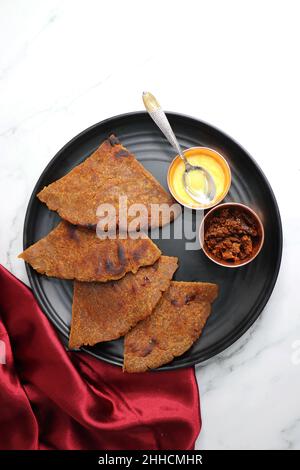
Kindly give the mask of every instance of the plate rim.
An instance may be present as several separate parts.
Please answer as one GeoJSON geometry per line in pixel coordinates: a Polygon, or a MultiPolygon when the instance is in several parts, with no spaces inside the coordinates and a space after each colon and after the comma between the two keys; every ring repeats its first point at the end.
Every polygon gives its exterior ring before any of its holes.
{"type": "MultiPolygon", "coordinates": [[[[278,204],[274,192],[268,179],[258,163],[239,142],[217,127],[207,122],[186,114],[170,111],[166,111],[167,116],[186,119],[206,127],[213,131],[222,135],[225,139],[230,141],[235,145],[240,148],[255,166],[267,186],[274,204],[278,226],[278,254],[277,261],[272,280],[267,291],[264,294],[264,298],[258,307],[256,305],[258,298],[249,312],[250,317],[239,330],[238,332],[234,331],[222,341],[218,343],[218,347],[214,350],[205,354],[205,349],[197,360],[191,359],[179,364],[171,362],[156,369],[158,371],[174,370],[201,364],[210,359],[222,353],[240,339],[256,321],[259,317],[267,304],[272,294],[278,278],[282,259],[283,245],[283,234],[282,221],[278,204]],[[255,312],[250,315],[253,310],[255,312]]],[[[80,132],[63,145],[50,160],[40,175],[34,187],[28,202],[24,220],[23,233],[23,251],[28,247],[28,233],[30,213],[36,198],[37,191],[45,174],[55,161],[58,160],[61,154],[78,140],[98,127],[106,125],[113,121],[142,116],[147,116],[147,112],[138,110],[119,114],[100,121],[88,127],[80,132]]],[[[50,317],[47,313],[44,300],[41,295],[34,279],[38,275],[28,263],[25,263],[26,270],[29,282],[33,293],[42,311],[56,328],[58,333],[64,337],[64,339],[68,339],[68,335],[62,329],[60,323],[56,320],[56,315],[50,317]]],[[[100,356],[89,349],[84,347],[77,351],[83,351],[94,357],[95,357],[115,366],[122,367],[119,361],[103,354],[100,356]]]]}

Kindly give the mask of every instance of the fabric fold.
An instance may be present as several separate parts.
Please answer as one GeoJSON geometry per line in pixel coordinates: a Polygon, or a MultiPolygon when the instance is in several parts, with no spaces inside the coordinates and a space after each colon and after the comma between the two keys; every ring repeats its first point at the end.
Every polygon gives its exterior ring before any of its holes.
{"type": "Polygon", "coordinates": [[[201,427],[201,423],[198,390],[194,368],[138,374],[126,374],[118,367],[107,364],[83,352],[67,352],[53,327],[39,307],[30,289],[0,265],[0,339],[6,346],[6,364],[0,364],[0,449],[92,449],[121,450],[132,449],[141,450],[192,449],[201,427]]]}

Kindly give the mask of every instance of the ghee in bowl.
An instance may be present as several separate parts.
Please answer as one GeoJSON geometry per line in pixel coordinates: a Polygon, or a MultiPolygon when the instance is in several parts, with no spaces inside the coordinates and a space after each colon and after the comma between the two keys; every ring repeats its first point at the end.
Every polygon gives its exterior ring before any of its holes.
{"type": "Polygon", "coordinates": [[[175,199],[181,204],[192,209],[206,209],[214,206],[222,201],[227,194],[231,183],[231,174],[229,166],[224,157],[214,150],[206,147],[194,147],[183,151],[188,160],[193,165],[200,166],[206,169],[211,175],[214,181],[216,188],[216,193],[214,199],[207,205],[203,205],[192,198],[186,191],[184,186],[183,177],[185,169],[185,164],[179,156],[176,156],[170,165],[167,178],[169,190],[175,199]]]}

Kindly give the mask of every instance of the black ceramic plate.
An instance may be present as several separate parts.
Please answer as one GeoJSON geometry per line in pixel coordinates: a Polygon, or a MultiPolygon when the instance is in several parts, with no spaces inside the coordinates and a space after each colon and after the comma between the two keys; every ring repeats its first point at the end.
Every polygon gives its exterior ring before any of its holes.
{"type": "MultiPolygon", "coordinates": [[[[255,321],[268,301],[276,281],[280,265],[282,248],[282,233],[280,217],[276,201],[271,188],[265,176],[249,154],[228,136],[211,126],[195,119],[180,114],[168,113],[169,120],[182,147],[207,146],[215,149],[226,157],[232,172],[232,185],[225,201],[241,202],[254,208],[260,216],[264,224],[266,237],[263,249],[257,258],[246,266],[234,269],[224,268],[213,263],[200,251],[185,251],[185,240],[160,240],[156,241],[165,255],[179,256],[180,266],[175,276],[175,280],[216,282],[220,287],[220,294],[213,306],[213,311],[201,337],[190,350],[161,369],[172,369],[199,363],[221,352],[239,338],[255,321]]],[[[109,133],[114,132],[125,146],[129,148],[149,171],[166,187],[166,178],[167,170],[173,156],[173,151],[147,114],[143,112],[136,112],[111,118],[88,128],[63,147],[51,161],[42,174],[34,190],[28,206],[24,228],[24,249],[46,235],[57,223],[59,217],[36,198],[36,194],[44,187],[64,175],[90,155],[106,137],[109,133]]],[[[34,293],[42,309],[57,328],[67,343],[71,318],[72,294],[72,282],[49,278],[38,274],[27,265],[28,276],[34,293]]],[[[118,340],[99,344],[85,350],[97,357],[113,364],[122,365],[123,355],[123,340],[118,340]]]]}

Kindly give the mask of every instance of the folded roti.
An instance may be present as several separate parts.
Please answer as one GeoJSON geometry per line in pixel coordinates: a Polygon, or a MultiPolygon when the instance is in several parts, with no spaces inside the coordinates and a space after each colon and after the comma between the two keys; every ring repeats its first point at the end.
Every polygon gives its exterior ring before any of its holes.
{"type": "Polygon", "coordinates": [[[64,279],[75,279],[81,281],[99,281],[104,282],[121,278],[128,272],[135,272],[142,266],[152,265],[160,257],[161,253],[157,246],[143,233],[144,238],[134,239],[129,238],[123,239],[98,239],[95,231],[80,227],[74,226],[63,220],[46,236],[25,250],[19,257],[23,259],[37,271],[48,276],[64,279]]]}
{"type": "MultiPolygon", "coordinates": [[[[100,204],[110,204],[115,208],[117,225],[120,225],[119,208],[119,196],[127,196],[127,208],[135,204],[143,204],[147,210],[147,217],[142,227],[164,225],[174,218],[173,211],[165,221],[161,216],[156,220],[151,221],[151,204],[163,204],[169,207],[175,202],[153,176],[139,163],[133,154],[123,147],[115,136],[111,135],[108,139],[104,141],[96,151],[81,164],[77,166],[66,175],[43,189],[37,196],[42,202],[46,203],[49,209],[57,211],[62,218],[75,225],[88,226],[94,226],[98,223],[97,210],[100,204]]],[[[128,215],[126,224],[135,219],[140,213],[135,213],[128,215]]],[[[127,229],[122,223],[122,227],[127,229]]]]}
{"type": "Polygon", "coordinates": [[[179,356],[186,352],[199,337],[211,312],[211,304],[218,295],[218,286],[214,284],[197,282],[178,282],[172,281],[169,289],[164,294],[151,315],[139,323],[125,336],[124,349],[124,371],[131,372],[143,372],[155,368],[172,361],[174,357],[179,356]]]}
{"type": "Polygon", "coordinates": [[[74,291],[71,330],[69,342],[69,348],[78,348],[83,345],[93,345],[99,342],[114,340],[124,335],[141,320],[149,316],[163,294],[168,288],[173,275],[177,267],[177,258],[173,257],[161,256],[153,266],[142,267],[135,274],[129,273],[119,280],[106,283],[96,283],[74,282],[74,291]]]}

